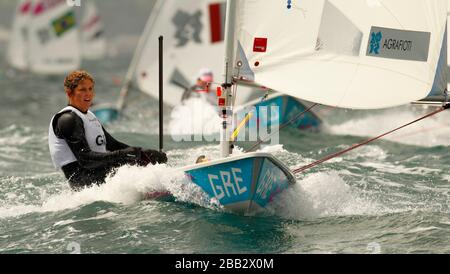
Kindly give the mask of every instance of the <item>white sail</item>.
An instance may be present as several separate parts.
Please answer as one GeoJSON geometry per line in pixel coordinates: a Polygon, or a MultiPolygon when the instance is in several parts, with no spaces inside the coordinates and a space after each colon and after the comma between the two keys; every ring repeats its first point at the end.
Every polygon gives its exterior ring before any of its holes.
{"type": "Polygon", "coordinates": [[[28,30],[28,26],[32,4],[32,0],[20,0],[15,11],[11,34],[7,50],[7,59],[9,64],[14,68],[21,70],[26,70],[28,66],[27,54],[28,30]]]}
{"type": "Polygon", "coordinates": [[[372,109],[400,105],[424,98],[432,88],[443,42],[447,15],[447,0],[303,0],[299,1],[259,0],[237,0],[236,12],[234,48],[237,56],[234,64],[243,63],[242,67],[249,67],[251,74],[238,74],[235,67],[234,75],[308,101],[345,108],[372,109]]]}
{"type": "MultiPolygon", "coordinates": [[[[447,30],[448,32],[448,30],[450,26],[450,0],[448,0],[447,9],[447,30]]],[[[448,51],[447,53],[447,81],[448,81],[450,81],[450,69],[448,66],[450,63],[450,54],[448,51]]],[[[448,43],[449,45],[450,40],[449,40],[450,38],[448,34],[447,32],[447,34],[447,50],[449,50],[448,43]]],[[[447,85],[447,90],[450,90],[450,83],[448,82],[447,85]]]]}
{"type": "Polygon", "coordinates": [[[79,38],[79,28],[76,21],[74,9],[68,5],[65,0],[35,0],[33,5],[29,29],[30,47],[29,53],[30,55],[30,65],[31,71],[40,74],[63,74],[80,67],[81,57],[81,52],[79,38]]]}
{"type": "Polygon", "coordinates": [[[81,32],[82,54],[83,58],[92,60],[95,59],[99,59],[105,56],[106,50],[106,41],[104,35],[104,27],[101,20],[100,16],[94,3],[90,1],[85,3],[85,8],[81,25],[81,32]]]}
{"type": "Polygon", "coordinates": [[[443,41],[440,55],[436,71],[436,73],[432,88],[430,92],[427,97],[419,101],[421,103],[438,103],[440,104],[446,100],[448,100],[445,90],[448,90],[450,69],[448,67],[450,55],[448,52],[448,44],[449,40],[448,33],[450,9],[450,0],[447,0],[447,27],[443,41]]]}
{"type": "MultiPolygon", "coordinates": [[[[160,35],[164,36],[164,102],[171,106],[180,104],[184,88],[194,84],[200,69],[207,67],[213,71],[215,82],[222,83],[223,67],[224,42],[223,42],[226,1],[210,0],[163,0],[157,8],[159,10],[153,13],[154,18],[148,18],[153,22],[144,48],[135,72],[135,76],[140,90],[157,98],[158,94],[158,39],[160,35]]],[[[250,94],[249,92],[241,92],[237,99],[237,104],[246,101],[250,94]]]]}
{"type": "MultiPolygon", "coordinates": [[[[448,0],[447,3],[447,30],[449,29],[450,25],[450,0],[448,0]]],[[[450,55],[448,52],[447,55],[447,64],[450,64],[450,55]]],[[[447,34],[447,46],[450,42],[450,38],[447,34]]],[[[448,46],[447,49],[449,49],[448,46]]]]}
{"type": "Polygon", "coordinates": [[[424,102],[442,103],[448,99],[445,93],[447,89],[448,81],[448,69],[447,56],[448,52],[447,37],[448,35],[446,30],[444,37],[440,55],[432,88],[427,97],[419,101],[424,102]]]}

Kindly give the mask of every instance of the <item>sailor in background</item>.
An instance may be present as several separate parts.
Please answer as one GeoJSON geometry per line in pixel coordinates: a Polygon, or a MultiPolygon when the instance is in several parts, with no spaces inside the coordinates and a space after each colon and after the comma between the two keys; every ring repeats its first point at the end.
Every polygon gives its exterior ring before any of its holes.
{"type": "Polygon", "coordinates": [[[95,96],[94,88],[95,82],[90,74],[83,70],[71,72],[64,80],[64,87],[69,103],[51,119],[49,130],[49,147],[52,160],[55,167],[62,170],[71,187],[75,190],[94,184],[103,184],[106,176],[116,168],[123,165],[136,165],[144,166],[148,164],[167,163],[166,153],[153,150],[144,150],[139,147],[133,147],[116,140],[105,130],[96,117],[89,109],[95,96]]]}
{"type": "Polygon", "coordinates": [[[214,106],[217,102],[217,98],[215,92],[212,92],[210,87],[213,81],[213,73],[210,69],[206,68],[202,68],[199,72],[197,77],[196,84],[191,87],[184,92],[181,100],[183,101],[187,100],[191,98],[202,98],[214,106]]]}

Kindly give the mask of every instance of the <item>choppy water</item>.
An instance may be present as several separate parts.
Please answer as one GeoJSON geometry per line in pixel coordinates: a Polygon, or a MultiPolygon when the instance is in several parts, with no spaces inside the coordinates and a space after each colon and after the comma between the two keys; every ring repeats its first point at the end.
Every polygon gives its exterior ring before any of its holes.
{"type": "MultiPolygon", "coordinates": [[[[53,79],[17,73],[12,79],[6,75],[6,66],[1,58],[0,88],[2,97],[0,101],[0,253],[69,253],[78,245],[82,253],[373,253],[450,253],[450,211],[449,207],[450,187],[449,113],[443,113],[416,126],[332,160],[297,177],[297,184],[280,195],[267,214],[260,216],[240,216],[226,212],[219,206],[210,202],[197,187],[188,184],[176,168],[194,163],[198,155],[205,154],[210,158],[218,157],[217,143],[176,143],[169,135],[165,138],[169,159],[168,166],[136,167],[123,167],[104,185],[75,193],[70,190],[64,176],[52,167],[47,145],[48,122],[53,114],[64,106],[65,98],[61,85],[62,77],[53,79]],[[169,190],[174,193],[174,199],[158,201],[142,201],[142,194],[149,190],[169,190]]],[[[280,136],[282,145],[266,148],[293,169],[334,152],[418,117],[422,110],[403,107],[384,111],[358,112],[323,109],[320,113],[327,123],[322,133],[304,133],[293,130],[284,130],[280,136]]],[[[123,118],[106,128],[119,139],[133,145],[157,147],[157,102],[136,93],[131,94],[130,105],[123,118]]],[[[118,93],[118,88],[114,81],[125,74],[130,56],[126,55],[103,61],[84,65],[97,79],[97,102],[114,101],[118,93]]],[[[171,124],[171,111],[166,110],[166,125],[171,124]]]]}

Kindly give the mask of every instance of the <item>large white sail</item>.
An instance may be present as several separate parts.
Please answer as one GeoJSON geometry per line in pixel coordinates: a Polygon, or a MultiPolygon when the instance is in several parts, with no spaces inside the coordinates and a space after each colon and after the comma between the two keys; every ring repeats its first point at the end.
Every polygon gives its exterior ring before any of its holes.
{"type": "Polygon", "coordinates": [[[8,46],[7,53],[7,59],[9,64],[14,68],[21,70],[26,70],[28,66],[27,54],[28,32],[28,26],[32,4],[32,0],[19,0],[14,16],[14,22],[13,20],[12,30],[8,46]]]}
{"type": "Polygon", "coordinates": [[[104,27],[101,20],[100,16],[94,3],[90,1],[91,2],[86,2],[83,17],[81,24],[81,31],[82,53],[83,58],[92,60],[95,59],[99,59],[105,56],[106,50],[106,41],[104,35],[104,27]]]}
{"type": "Polygon", "coordinates": [[[447,14],[447,0],[302,0],[297,1],[261,0],[237,0],[236,7],[235,32],[234,47],[237,56],[234,64],[247,69],[247,73],[238,73],[236,67],[234,75],[308,101],[345,108],[371,109],[400,105],[424,98],[432,88],[444,38],[447,14]]]}
{"type": "Polygon", "coordinates": [[[68,5],[65,0],[35,0],[32,10],[29,29],[30,47],[29,53],[30,55],[30,65],[31,71],[40,74],[63,74],[73,70],[79,68],[81,60],[81,52],[79,38],[79,28],[76,21],[74,9],[68,5]]]}
{"type": "MultiPolygon", "coordinates": [[[[150,19],[153,23],[144,48],[135,72],[136,80],[140,89],[151,96],[158,97],[158,39],[159,35],[164,35],[164,102],[171,106],[180,104],[184,88],[194,84],[200,69],[207,67],[213,71],[215,82],[221,83],[223,79],[224,30],[225,10],[226,6],[225,1],[211,0],[164,0],[155,5],[155,11],[150,19]]],[[[249,92],[241,92],[237,99],[237,104],[246,101],[250,94],[249,92]]]]}

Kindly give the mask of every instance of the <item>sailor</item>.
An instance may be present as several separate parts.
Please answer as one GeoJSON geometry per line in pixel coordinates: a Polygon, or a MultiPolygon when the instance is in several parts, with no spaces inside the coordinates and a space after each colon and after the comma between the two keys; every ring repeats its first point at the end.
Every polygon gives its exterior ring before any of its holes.
{"type": "Polygon", "coordinates": [[[64,81],[64,87],[68,100],[68,105],[51,118],[49,129],[49,147],[52,160],[55,167],[62,170],[72,189],[77,190],[90,185],[103,183],[107,175],[115,171],[115,168],[125,165],[133,165],[146,166],[147,164],[166,163],[167,159],[166,153],[153,150],[144,150],[139,147],[133,147],[116,140],[106,131],[93,113],[89,110],[95,96],[94,88],[95,82],[92,76],[85,71],[81,70],[69,73],[64,81]]]}
{"type": "Polygon", "coordinates": [[[196,84],[191,87],[184,92],[181,100],[184,101],[191,98],[204,98],[208,102],[214,105],[217,99],[215,93],[211,91],[210,87],[213,81],[213,73],[210,69],[206,68],[202,68],[199,72],[196,80],[196,84]]]}

